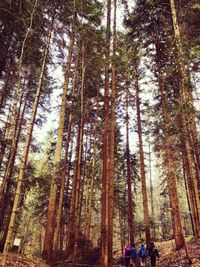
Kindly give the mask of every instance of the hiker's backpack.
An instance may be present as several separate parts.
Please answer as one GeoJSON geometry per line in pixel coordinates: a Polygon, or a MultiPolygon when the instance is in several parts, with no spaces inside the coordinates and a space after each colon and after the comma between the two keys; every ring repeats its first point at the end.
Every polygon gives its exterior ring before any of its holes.
{"type": "Polygon", "coordinates": [[[133,246],[131,249],[131,257],[132,259],[136,259],[137,257],[137,253],[135,248],[133,246]]]}
{"type": "Polygon", "coordinates": [[[141,258],[144,258],[142,259],[146,258],[147,254],[146,256],[146,249],[145,248],[141,248],[141,258]]]}
{"type": "Polygon", "coordinates": [[[126,248],[125,251],[125,255],[126,257],[130,257],[131,255],[131,249],[130,248],[126,248]]]}

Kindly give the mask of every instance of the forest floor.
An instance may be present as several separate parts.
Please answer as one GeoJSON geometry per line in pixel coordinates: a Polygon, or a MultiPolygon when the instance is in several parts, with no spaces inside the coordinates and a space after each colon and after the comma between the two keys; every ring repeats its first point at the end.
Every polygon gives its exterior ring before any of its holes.
{"type": "Polygon", "coordinates": [[[160,258],[158,262],[158,267],[185,267],[189,266],[194,267],[200,267],[200,239],[195,239],[197,240],[192,240],[187,242],[187,248],[188,254],[193,264],[189,265],[186,255],[185,249],[181,249],[180,251],[175,251],[175,245],[174,240],[156,243],[159,250],[160,258]]]}
{"type": "MultiPolygon", "coordinates": [[[[24,256],[20,255],[16,253],[12,253],[14,254],[9,254],[6,263],[6,267],[49,267],[49,265],[45,264],[42,260],[37,258],[31,259],[28,258],[24,256]]],[[[1,254],[0,256],[0,261],[1,259],[1,254]]]]}
{"type": "MultiPolygon", "coordinates": [[[[195,239],[197,240],[192,240],[187,242],[187,246],[188,254],[192,260],[192,264],[190,266],[186,257],[186,254],[184,249],[183,249],[177,252],[175,250],[174,240],[166,241],[162,242],[158,242],[157,245],[160,254],[160,258],[158,262],[158,267],[190,267],[188,266],[195,267],[200,267],[200,239],[195,239]]],[[[9,254],[7,261],[7,267],[49,267],[49,265],[45,264],[42,260],[37,258],[31,259],[29,259],[25,257],[15,253],[11,254],[9,254]]],[[[150,267],[147,263],[146,267],[150,267]]],[[[1,255],[0,258],[1,260],[1,255]]],[[[64,266],[66,265],[61,265],[64,266]]]]}

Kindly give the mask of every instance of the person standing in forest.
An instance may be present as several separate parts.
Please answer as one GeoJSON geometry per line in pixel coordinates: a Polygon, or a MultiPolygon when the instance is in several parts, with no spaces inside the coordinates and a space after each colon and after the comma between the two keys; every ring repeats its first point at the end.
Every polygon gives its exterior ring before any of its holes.
{"type": "Polygon", "coordinates": [[[154,243],[152,242],[151,242],[148,252],[149,258],[150,256],[151,263],[151,267],[156,267],[156,261],[158,257],[159,259],[159,253],[157,248],[156,248],[154,243]]]}
{"type": "Polygon", "coordinates": [[[131,250],[130,265],[132,267],[136,267],[137,253],[135,246],[135,243],[132,243],[131,246],[131,250]]]}
{"type": "Polygon", "coordinates": [[[124,248],[123,253],[123,255],[125,267],[130,267],[131,252],[131,249],[129,245],[128,245],[124,248]]]}
{"type": "Polygon", "coordinates": [[[145,267],[146,260],[147,256],[147,251],[142,243],[141,246],[138,251],[138,257],[140,261],[140,265],[141,267],[145,267]]]}

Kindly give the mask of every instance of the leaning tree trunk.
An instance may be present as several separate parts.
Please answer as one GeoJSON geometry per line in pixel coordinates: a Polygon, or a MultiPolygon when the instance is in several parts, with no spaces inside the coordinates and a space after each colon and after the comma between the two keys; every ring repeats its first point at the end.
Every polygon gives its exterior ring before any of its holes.
{"type": "Polygon", "coordinates": [[[144,157],[143,144],[142,135],[141,116],[140,104],[140,100],[139,91],[140,90],[139,86],[139,82],[137,62],[136,61],[135,73],[136,75],[135,80],[136,96],[136,100],[137,120],[138,134],[139,142],[139,146],[140,164],[141,172],[142,192],[143,201],[144,217],[145,230],[146,240],[146,245],[148,246],[150,245],[151,237],[150,232],[149,217],[148,200],[146,182],[145,166],[144,157]]]}
{"type": "Polygon", "coordinates": [[[53,24],[54,19],[54,15],[53,17],[49,28],[46,46],[44,53],[38,84],[36,91],[35,100],[34,98],[33,108],[30,121],[30,125],[28,130],[27,135],[25,142],[24,150],[21,163],[20,165],[19,174],[14,200],[14,202],[12,210],[11,217],[8,229],[8,232],[4,248],[2,260],[1,265],[3,267],[7,264],[6,263],[7,254],[10,248],[11,244],[13,231],[15,220],[16,215],[20,199],[21,189],[22,185],[24,181],[24,178],[26,167],[29,151],[32,135],[34,125],[40,96],[44,74],[50,43],[53,24]]]}
{"type": "Polygon", "coordinates": [[[64,128],[66,112],[67,95],[70,75],[71,64],[73,51],[74,47],[75,31],[75,14],[72,23],[72,30],[70,34],[70,38],[69,51],[67,59],[65,74],[65,78],[62,97],[59,122],[57,140],[54,157],[54,166],[51,184],[49,200],[48,208],[47,221],[45,231],[45,233],[42,256],[50,261],[52,254],[54,234],[55,221],[56,201],[57,191],[58,187],[57,180],[59,174],[62,150],[62,145],[64,132],[64,128]]]}
{"type": "Polygon", "coordinates": [[[128,196],[128,218],[129,236],[129,243],[134,242],[134,226],[133,219],[134,221],[133,206],[132,194],[131,179],[131,171],[130,154],[129,135],[129,109],[128,111],[129,105],[129,92],[128,87],[127,85],[126,92],[126,156],[127,174],[127,178],[128,196]]]}

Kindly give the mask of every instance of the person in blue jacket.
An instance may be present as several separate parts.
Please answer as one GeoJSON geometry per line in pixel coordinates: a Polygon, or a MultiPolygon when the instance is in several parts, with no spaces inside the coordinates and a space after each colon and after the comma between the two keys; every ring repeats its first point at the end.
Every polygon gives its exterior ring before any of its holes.
{"type": "Polygon", "coordinates": [[[135,243],[132,243],[131,246],[131,251],[130,266],[132,267],[136,267],[137,255],[137,251],[135,245],[135,243]]]}
{"type": "Polygon", "coordinates": [[[140,265],[141,267],[145,267],[147,255],[147,251],[142,243],[138,251],[138,257],[140,261],[140,265]]]}

